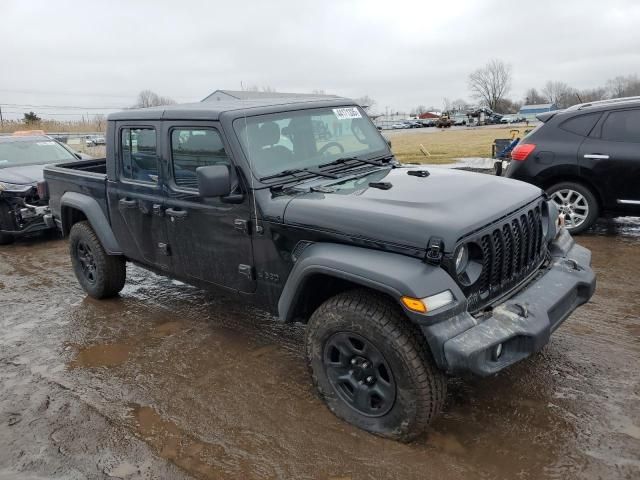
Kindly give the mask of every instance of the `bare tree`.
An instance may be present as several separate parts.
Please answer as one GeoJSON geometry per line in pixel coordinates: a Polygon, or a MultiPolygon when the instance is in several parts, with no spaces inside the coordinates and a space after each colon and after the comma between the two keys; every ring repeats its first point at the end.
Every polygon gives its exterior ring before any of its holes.
{"type": "Polygon", "coordinates": [[[493,110],[496,109],[500,101],[504,98],[511,88],[511,80],[512,76],[511,65],[497,59],[491,59],[484,67],[477,70],[469,75],[469,87],[474,97],[480,100],[481,103],[493,110]]]}
{"type": "Polygon", "coordinates": [[[104,114],[97,114],[95,115],[94,116],[93,123],[95,124],[98,131],[104,131],[105,123],[106,118],[104,114]]]}
{"type": "Polygon", "coordinates": [[[560,108],[566,108],[577,102],[576,90],[563,82],[559,81],[548,81],[542,90],[542,94],[547,102],[555,105],[560,108]]]}
{"type": "Polygon", "coordinates": [[[609,95],[612,98],[618,98],[630,96],[636,96],[640,95],[640,81],[637,75],[631,75],[627,76],[619,76],[609,80],[606,87],[609,95]]]}
{"type": "Polygon", "coordinates": [[[497,106],[496,111],[500,113],[507,113],[509,114],[518,113],[522,105],[521,102],[513,101],[509,99],[505,98],[499,101],[497,106]]]}
{"type": "Polygon", "coordinates": [[[588,89],[584,89],[576,91],[576,95],[578,102],[582,103],[591,102],[607,99],[607,93],[605,87],[597,87],[599,88],[588,89]]]}
{"type": "Polygon", "coordinates": [[[525,104],[530,105],[541,104],[546,102],[546,99],[538,92],[536,88],[531,88],[526,91],[524,100],[525,104]]]}
{"type": "Polygon", "coordinates": [[[175,104],[176,103],[172,98],[160,96],[154,92],[150,90],[142,90],[138,95],[137,101],[134,107],[139,108],[146,108],[155,106],[175,104]]]}
{"type": "Polygon", "coordinates": [[[469,109],[469,105],[465,100],[461,99],[457,99],[452,102],[451,103],[452,109],[459,112],[463,112],[469,109]]]}
{"type": "Polygon", "coordinates": [[[366,94],[362,96],[354,99],[355,102],[362,107],[365,111],[365,112],[370,113],[372,112],[373,108],[376,104],[376,101],[368,95],[366,94]]]}

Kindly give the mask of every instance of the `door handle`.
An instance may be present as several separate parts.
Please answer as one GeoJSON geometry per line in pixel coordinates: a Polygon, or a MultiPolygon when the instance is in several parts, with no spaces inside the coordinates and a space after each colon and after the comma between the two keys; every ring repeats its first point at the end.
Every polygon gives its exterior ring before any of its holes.
{"type": "Polygon", "coordinates": [[[161,204],[153,204],[152,207],[153,214],[157,216],[161,217],[164,215],[164,211],[161,204]]]}
{"type": "Polygon", "coordinates": [[[188,213],[186,210],[177,210],[172,208],[168,208],[165,210],[165,214],[171,217],[176,218],[183,218],[187,217],[188,213]]]}
{"type": "Polygon", "coordinates": [[[609,155],[599,154],[586,154],[585,153],[584,158],[591,159],[608,159],[610,158],[609,155]]]}
{"type": "Polygon", "coordinates": [[[134,208],[138,206],[137,200],[133,199],[125,198],[119,199],[119,203],[122,207],[127,208],[134,208]]]}

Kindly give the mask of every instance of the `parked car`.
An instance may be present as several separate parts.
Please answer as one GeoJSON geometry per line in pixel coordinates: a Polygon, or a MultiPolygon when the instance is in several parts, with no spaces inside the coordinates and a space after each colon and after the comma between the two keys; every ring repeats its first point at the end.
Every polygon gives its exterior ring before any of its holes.
{"type": "Polygon", "coordinates": [[[31,233],[55,227],[47,202],[43,198],[43,193],[39,184],[43,179],[43,168],[46,163],[66,162],[80,159],[81,157],[64,145],[38,131],[34,136],[28,130],[11,136],[0,136],[0,245],[11,243],[18,237],[31,233]]]}
{"type": "Polygon", "coordinates": [[[467,123],[467,117],[462,115],[457,115],[452,118],[452,124],[455,126],[465,126],[467,123]]]}
{"type": "Polygon", "coordinates": [[[168,106],[156,109],[130,110],[108,116],[106,160],[65,163],[44,169],[54,219],[68,237],[71,262],[79,283],[90,296],[99,299],[115,295],[125,286],[127,261],[201,287],[233,294],[244,305],[252,304],[278,315],[284,322],[306,322],[306,354],[313,381],[332,412],[343,419],[378,435],[405,441],[421,434],[445,403],[446,373],[491,375],[540,350],[563,321],[593,294],[595,283],[588,250],[575,244],[566,230],[557,227],[557,207],[535,186],[487,175],[399,164],[364,110],[349,100],[338,98],[310,101],[283,98],[258,100],[245,107],[235,102],[168,106]],[[342,123],[340,140],[326,142],[315,138],[312,127],[315,120],[342,123]],[[293,142],[282,140],[284,130],[293,142]]]}
{"type": "Polygon", "coordinates": [[[85,142],[87,146],[94,146],[105,145],[106,143],[105,137],[101,135],[93,135],[85,137],[85,142]]]}
{"type": "Polygon", "coordinates": [[[423,126],[421,122],[414,120],[411,120],[403,122],[406,126],[407,124],[407,128],[422,128],[423,126]]]}
{"type": "Polygon", "coordinates": [[[391,129],[401,129],[410,128],[404,123],[396,123],[391,125],[391,129]]]}
{"type": "Polygon", "coordinates": [[[514,117],[510,115],[505,115],[501,117],[500,122],[500,123],[505,124],[515,123],[514,122],[514,117]]]}
{"type": "Polygon", "coordinates": [[[512,160],[505,173],[507,177],[531,183],[545,190],[564,216],[567,229],[573,233],[579,233],[589,228],[600,215],[640,215],[640,97],[633,97],[587,103],[571,107],[565,110],[541,114],[537,117],[542,123],[520,142],[511,153],[512,160]]]}

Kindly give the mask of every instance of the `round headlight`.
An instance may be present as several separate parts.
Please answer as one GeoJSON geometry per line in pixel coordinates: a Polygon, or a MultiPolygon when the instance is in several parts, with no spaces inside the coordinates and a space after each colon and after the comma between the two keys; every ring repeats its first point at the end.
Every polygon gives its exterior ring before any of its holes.
{"type": "Polygon", "coordinates": [[[459,275],[466,269],[469,260],[468,249],[466,245],[461,245],[458,249],[455,254],[455,266],[456,274],[459,275]]]}

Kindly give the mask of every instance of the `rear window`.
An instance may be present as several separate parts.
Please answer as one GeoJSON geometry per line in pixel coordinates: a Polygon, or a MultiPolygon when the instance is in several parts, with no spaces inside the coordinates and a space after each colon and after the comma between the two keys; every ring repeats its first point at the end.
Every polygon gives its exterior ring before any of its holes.
{"type": "Polygon", "coordinates": [[[149,183],[157,183],[158,179],[158,161],[156,145],[156,133],[154,128],[123,128],[121,131],[121,145],[122,177],[137,181],[149,183]]]}
{"type": "Polygon", "coordinates": [[[640,143],[640,109],[633,110],[613,111],[608,116],[604,122],[602,128],[601,138],[605,140],[634,143],[640,143]]]}
{"type": "Polygon", "coordinates": [[[560,126],[561,129],[582,136],[588,136],[591,131],[599,120],[601,113],[592,113],[576,116],[563,122],[560,126]]]}

